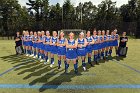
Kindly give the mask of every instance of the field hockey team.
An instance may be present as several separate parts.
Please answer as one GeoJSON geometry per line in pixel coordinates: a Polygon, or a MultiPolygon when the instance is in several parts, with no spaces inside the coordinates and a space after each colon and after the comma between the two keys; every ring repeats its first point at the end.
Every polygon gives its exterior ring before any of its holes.
{"type": "Polygon", "coordinates": [[[75,73],[78,73],[78,66],[79,60],[83,60],[82,61],[83,70],[86,71],[86,55],[88,58],[88,63],[92,66],[95,64],[93,63],[99,64],[100,59],[101,60],[105,60],[108,61],[108,57],[112,55],[112,49],[115,48],[116,52],[116,56],[119,56],[118,51],[118,44],[119,36],[117,33],[117,29],[113,30],[111,33],[111,35],[109,30],[105,31],[98,31],[94,30],[92,35],[91,36],[91,31],[87,31],[86,35],[82,32],[80,33],[78,38],[76,40],[75,38],[75,34],[71,32],[68,38],[65,38],[65,35],[63,31],[61,31],[59,37],[56,31],[53,31],[52,36],[50,36],[50,32],[48,31],[40,31],[36,32],[30,31],[23,31],[22,40],[23,42],[24,52],[26,55],[27,56],[32,57],[37,59],[41,62],[45,62],[43,63],[46,64],[50,63],[50,67],[53,67],[55,60],[54,54],[55,55],[57,55],[58,67],[59,70],[61,67],[62,61],[64,61],[65,67],[65,72],[68,73],[68,70],[70,62],[73,62],[74,66],[74,69],[75,73]],[[93,62],[92,59],[92,55],[93,57],[93,62]]]}

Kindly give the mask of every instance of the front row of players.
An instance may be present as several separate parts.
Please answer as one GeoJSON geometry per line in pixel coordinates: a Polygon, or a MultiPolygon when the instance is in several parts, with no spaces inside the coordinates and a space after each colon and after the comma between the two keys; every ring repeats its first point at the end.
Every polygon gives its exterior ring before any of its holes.
{"type": "Polygon", "coordinates": [[[65,67],[65,71],[67,74],[69,66],[71,60],[73,62],[74,66],[75,73],[79,72],[78,71],[78,60],[80,60],[81,58],[82,62],[83,70],[86,71],[86,62],[85,64],[86,55],[88,55],[88,62],[92,67],[93,65],[93,64],[91,60],[92,54],[94,51],[94,56],[93,58],[95,63],[96,63],[97,65],[101,58],[102,59],[107,60],[108,56],[111,56],[113,47],[115,47],[116,51],[116,56],[118,56],[117,49],[118,51],[118,41],[119,35],[117,34],[117,30],[112,31],[110,36],[109,32],[110,33],[108,29],[105,35],[105,31],[98,31],[98,32],[95,30],[94,29],[92,37],[90,31],[88,31],[87,30],[86,39],[83,32],[80,33],[78,38],[75,40],[74,38],[75,34],[71,32],[69,35],[69,37],[67,40],[64,36],[64,32],[62,30],[60,33],[59,37],[57,37],[57,32],[55,31],[53,31],[53,35],[51,38],[49,31],[46,31],[46,35],[44,31],[38,32],[34,32],[34,34],[31,30],[30,34],[28,31],[23,31],[23,35],[22,37],[24,49],[24,53],[28,56],[35,58],[38,58],[42,63],[44,60],[44,64],[47,64],[49,61],[49,56],[51,59],[50,67],[53,67],[54,61],[54,56],[55,54],[58,55],[58,69],[62,68],[61,67],[61,61],[64,60],[65,67]],[[50,56],[49,54],[50,52],[50,56]]]}

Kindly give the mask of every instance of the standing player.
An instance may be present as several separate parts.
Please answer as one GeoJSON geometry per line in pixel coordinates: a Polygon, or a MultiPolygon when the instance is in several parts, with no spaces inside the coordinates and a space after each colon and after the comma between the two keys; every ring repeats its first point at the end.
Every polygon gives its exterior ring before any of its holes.
{"type": "Polygon", "coordinates": [[[53,35],[50,41],[50,46],[51,44],[50,48],[51,46],[51,62],[50,67],[53,67],[54,61],[54,55],[57,54],[58,50],[57,49],[57,32],[55,31],[53,31],[53,35]]]}
{"type": "Polygon", "coordinates": [[[104,53],[106,46],[106,37],[104,29],[102,32],[102,39],[101,50],[102,48],[101,53],[101,59],[105,59],[105,53],[104,53]]]}
{"type": "Polygon", "coordinates": [[[26,49],[26,56],[29,56],[29,32],[27,30],[25,36],[26,49]]]}
{"type": "Polygon", "coordinates": [[[77,40],[78,46],[77,47],[77,51],[78,59],[79,61],[81,57],[82,61],[83,70],[86,71],[86,62],[85,64],[86,51],[87,40],[84,38],[84,33],[82,31],[79,35],[79,38],[77,40]]]}
{"type": "Polygon", "coordinates": [[[93,36],[92,37],[94,41],[94,44],[92,46],[94,53],[94,58],[93,56],[94,60],[94,61],[97,65],[99,63],[97,62],[98,56],[98,43],[97,39],[98,41],[97,31],[95,29],[93,32],[93,36]]]}
{"type": "Polygon", "coordinates": [[[42,40],[41,42],[41,33],[42,32],[38,31],[38,37],[37,44],[37,48],[38,52],[37,50],[38,54],[38,58],[40,61],[41,57],[41,51],[40,53],[41,44],[42,40]]]}
{"type": "Polygon", "coordinates": [[[46,36],[45,41],[44,45],[45,43],[45,60],[44,64],[48,63],[49,62],[49,58],[48,55],[49,57],[50,47],[50,42],[51,38],[50,33],[49,31],[46,31],[46,36]]]}
{"type": "Polygon", "coordinates": [[[33,37],[33,31],[30,31],[29,40],[29,54],[30,56],[28,57],[32,57],[33,55],[33,48],[32,50],[33,46],[33,41],[32,43],[33,39],[34,35],[33,37]]]}
{"type": "Polygon", "coordinates": [[[91,62],[92,50],[92,46],[94,43],[94,41],[92,37],[91,36],[90,31],[87,31],[87,35],[86,40],[87,38],[87,44],[86,49],[88,56],[88,62],[92,67],[93,65],[91,62]]]}
{"type": "Polygon", "coordinates": [[[78,73],[78,64],[76,63],[77,55],[76,51],[77,45],[77,41],[74,40],[74,33],[71,32],[69,35],[69,38],[66,43],[66,50],[67,48],[66,55],[67,63],[65,65],[65,73],[68,73],[68,69],[69,67],[70,61],[72,61],[74,65],[74,69],[76,74],[78,73]]]}
{"type": "Polygon", "coordinates": [[[24,54],[26,54],[26,50],[25,37],[25,31],[23,31],[22,34],[22,42],[24,50],[23,48],[24,51],[24,54]]]}
{"type": "Polygon", "coordinates": [[[110,44],[109,46],[111,36],[109,34],[110,31],[108,29],[106,32],[106,47],[105,56],[108,61],[109,48],[110,44]]]}
{"type": "Polygon", "coordinates": [[[114,38],[115,36],[114,45],[116,53],[116,56],[120,56],[118,54],[118,45],[119,35],[117,33],[117,29],[115,29],[114,32],[114,38]]]}
{"type": "Polygon", "coordinates": [[[58,69],[62,68],[61,67],[61,61],[63,58],[65,65],[66,63],[66,56],[65,58],[66,52],[66,38],[64,38],[64,32],[62,31],[61,30],[59,38],[57,42],[58,50],[58,69]]]}
{"type": "Polygon", "coordinates": [[[114,32],[112,30],[110,40],[110,47],[109,54],[111,57],[113,46],[114,40],[115,42],[114,32]]]}
{"type": "Polygon", "coordinates": [[[33,58],[37,58],[37,43],[38,37],[37,36],[37,32],[34,32],[33,43],[33,54],[34,54],[33,58]]]}
{"type": "Polygon", "coordinates": [[[41,58],[40,62],[43,62],[45,58],[45,52],[44,54],[45,46],[44,44],[45,40],[45,36],[46,38],[45,33],[44,31],[41,31],[40,44],[40,48],[41,58]]]}
{"type": "Polygon", "coordinates": [[[98,33],[97,46],[98,54],[97,61],[100,61],[101,57],[101,53],[102,45],[102,38],[101,31],[99,29],[98,33]]]}

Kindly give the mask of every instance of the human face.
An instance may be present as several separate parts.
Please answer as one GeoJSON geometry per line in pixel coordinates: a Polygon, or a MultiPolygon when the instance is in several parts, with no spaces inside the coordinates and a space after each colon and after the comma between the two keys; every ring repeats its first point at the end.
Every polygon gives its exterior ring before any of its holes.
{"type": "Polygon", "coordinates": [[[87,37],[90,37],[90,31],[87,32],[87,37]]]}
{"type": "Polygon", "coordinates": [[[70,33],[69,36],[70,39],[73,39],[74,38],[74,34],[72,33],[70,33]]]}
{"type": "Polygon", "coordinates": [[[53,31],[53,36],[56,37],[57,36],[57,32],[55,31],[53,31]]]}

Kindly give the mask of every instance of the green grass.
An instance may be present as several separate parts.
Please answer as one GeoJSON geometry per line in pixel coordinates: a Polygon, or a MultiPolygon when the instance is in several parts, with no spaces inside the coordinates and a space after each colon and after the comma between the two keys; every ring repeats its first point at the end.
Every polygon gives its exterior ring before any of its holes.
{"type": "MultiPolygon", "coordinates": [[[[28,61],[27,63],[26,63],[22,66],[21,67],[7,73],[0,77],[0,84],[23,84],[42,85],[46,84],[53,85],[86,85],[115,84],[140,84],[140,73],[136,72],[129,68],[112,61],[106,62],[101,62],[100,65],[95,65],[95,67],[91,67],[87,64],[88,71],[84,72],[83,72],[81,64],[81,61],[79,64],[79,74],[74,76],[73,65],[71,62],[69,71],[70,75],[65,75],[64,72],[64,64],[62,65],[62,69],[58,70],[57,67],[57,61],[55,61],[55,65],[52,69],[48,66],[50,65],[45,65],[42,63],[38,63],[38,61],[24,56],[17,56],[13,54],[15,54],[14,47],[14,41],[2,40],[0,42],[0,73],[1,73],[9,69],[22,63],[28,61]],[[29,61],[33,61],[34,62],[29,62],[29,61]]],[[[132,39],[134,40],[129,40],[128,44],[129,48],[127,58],[121,59],[119,62],[125,65],[127,65],[138,70],[140,70],[140,40],[136,40],[132,39]]],[[[62,89],[59,89],[55,88],[57,89],[47,89],[42,92],[47,93],[52,93],[56,92],[61,93],[69,92],[76,93],[80,92],[83,93],[87,92],[92,93],[102,93],[100,92],[107,93],[120,93],[118,92],[125,93],[139,93],[140,89],[93,89],[87,90],[81,89],[83,90],[62,89]]],[[[0,93],[39,93],[39,89],[0,89],[0,93]]],[[[57,60],[57,57],[55,57],[55,60],[57,60]]],[[[115,58],[114,56],[114,60],[116,60],[115,58]]]]}

